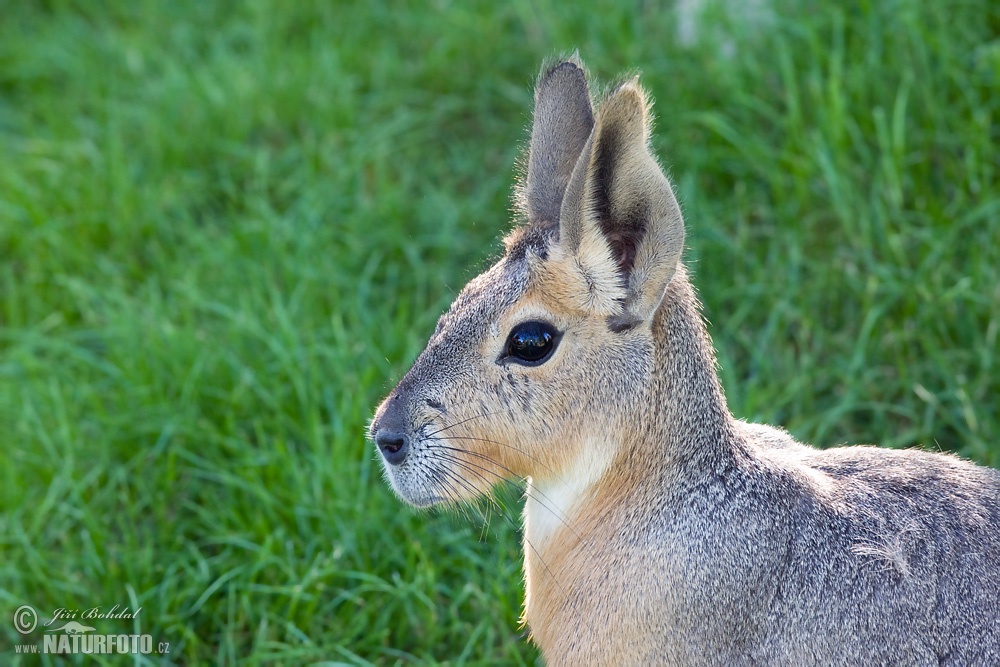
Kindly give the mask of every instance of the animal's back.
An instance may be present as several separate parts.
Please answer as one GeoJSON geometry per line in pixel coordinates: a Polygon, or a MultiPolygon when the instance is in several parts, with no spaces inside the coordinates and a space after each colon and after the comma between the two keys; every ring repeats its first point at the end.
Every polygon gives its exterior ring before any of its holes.
{"type": "Polygon", "coordinates": [[[792,442],[777,447],[773,441],[758,449],[780,474],[795,480],[788,524],[789,537],[783,571],[777,580],[759,657],[770,664],[921,664],[1000,665],[1000,472],[972,464],[952,456],[919,451],[853,447],[819,450],[792,442]]]}

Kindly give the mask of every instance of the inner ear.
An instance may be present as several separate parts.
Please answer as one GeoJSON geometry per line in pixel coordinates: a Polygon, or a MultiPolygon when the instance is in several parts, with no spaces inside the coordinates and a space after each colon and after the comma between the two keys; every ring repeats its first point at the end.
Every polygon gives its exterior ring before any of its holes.
{"type": "Polygon", "coordinates": [[[591,213],[597,221],[601,232],[623,277],[627,279],[633,270],[639,243],[645,231],[645,222],[642,215],[615,211],[612,202],[616,177],[620,177],[619,172],[621,133],[616,125],[602,127],[598,142],[594,147],[590,209],[591,213]]]}
{"type": "Polygon", "coordinates": [[[612,252],[612,256],[622,272],[623,277],[630,275],[634,267],[635,260],[638,250],[638,246],[637,239],[631,234],[626,233],[622,231],[605,230],[605,236],[612,252]]]}
{"type": "Polygon", "coordinates": [[[593,148],[591,173],[589,211],[596,221],[625,282],[633,271],[640,244],[646,232],[648,208],[643,194],[631,187],[627,180],[636,176],[634,164],[637,152],[645,149],[645,120],[643,111],[631,109],[632,113],[605,121],[598,129],[597,141],[593,148]]]}
{"type": "Polygon", "coordinates": [[[602,216],[599,223],[601,231],[611,251],[612,256],[616,263],[623,278],[627,280],[634,270],[639,249],[646,232],[647,222],[646,207],[640,203],[621,217],[617,218],[606,217],[602,216]]]}

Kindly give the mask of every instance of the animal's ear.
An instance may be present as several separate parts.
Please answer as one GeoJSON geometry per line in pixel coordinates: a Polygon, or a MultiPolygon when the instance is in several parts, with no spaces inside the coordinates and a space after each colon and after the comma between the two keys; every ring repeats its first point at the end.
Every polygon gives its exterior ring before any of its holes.
{"type": "Polygon", "coordinates": [[[533,118],[524,196],[527,215],[531,224],[557,224],[564,193],[576,163],[594,125],[593,111],[583,64],[575,57],[543,70],[536,85],[533,118]]]}
{"type": "Polygon", "coordinates": [[[634,79],[619,86],[598,107],[595,127],[575,166],[561,206],[559,244],[565,252],[576,256],[578,267],[588,273],[589,285],[613,279],[618,285],[594,285],[603,291],[624,287],[622,310],[610,318],[609,323],[614,330],[623,330],[651,317],[658,307],[667,284],[673,275],[682,252],[684,240],[683,220],[669,182],[649,149],[650,109],[645,93],[634,79]]]}

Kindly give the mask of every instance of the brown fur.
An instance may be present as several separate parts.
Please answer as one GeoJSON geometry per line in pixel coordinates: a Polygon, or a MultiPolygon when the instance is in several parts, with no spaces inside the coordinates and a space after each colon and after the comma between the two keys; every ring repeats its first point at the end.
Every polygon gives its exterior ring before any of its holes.
{"type": "Polygon", "coordinates": [[[525,620],[549,664],[863,665],[1000,664],[1000,474],[947,455],[857,447],[820,451],[796,442],[781,429],[739,421],[730,414],[716,372],[713,349],[683,262],[683,222],[669,184],[649,150],[650,104],[634,79],[614,89],[593,112],[583,67],[575,58],[543,72],[538,84],[528,170],[518,197],[526,223],[505,239],[506,255],[462,290],[412,368],[377,410],[370,432],[385,459],[386,478],[405,501],[421,506],[473,498],[508,477],[528,477],[525,512],[525,620]],[[523,363],[507,342],[527,322],[545,322],[556,332],[556,346],[541,363],[523,363]]]}

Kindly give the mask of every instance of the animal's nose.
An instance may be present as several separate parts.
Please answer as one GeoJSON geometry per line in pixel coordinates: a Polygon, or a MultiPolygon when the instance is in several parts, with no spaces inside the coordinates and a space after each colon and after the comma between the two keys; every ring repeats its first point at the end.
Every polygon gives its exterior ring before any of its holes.
{"type": "Polygon", "coordinates": [[[382,455],[387,462],[393,465],[398,465],[406,458],[409,448],[409,440],[407,436],[401,433],[386,428],[382,428],[378,432],[375,438],[376,443],[382,455]]]}

